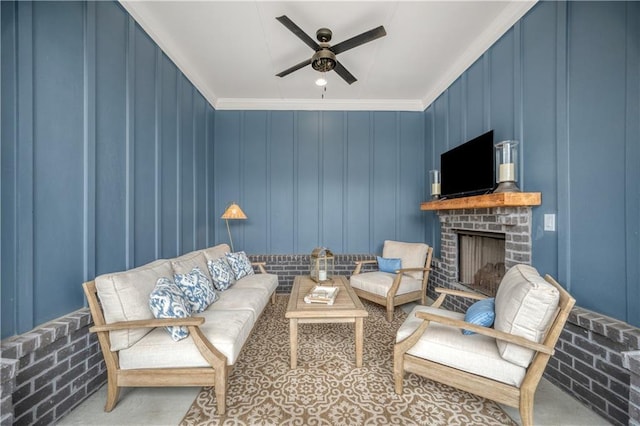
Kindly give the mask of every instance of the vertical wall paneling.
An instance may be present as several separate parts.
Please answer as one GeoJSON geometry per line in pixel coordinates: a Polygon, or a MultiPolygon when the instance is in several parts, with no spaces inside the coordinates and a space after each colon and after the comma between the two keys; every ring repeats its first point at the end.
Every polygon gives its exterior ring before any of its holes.
{"type": "Polygon", "coordinates": [[[640,324],[640,310],[637,302],[640,298],[640,284],[633,285],[633,283],[640,283],[640,223],[638,219],[640,215],[640,181],[638,175],[640,168],[640,48],[640,3],[636,2],[626,2],[627,32],[626,45],[627,57],[626,69],[627,81],[626,114],[625,121],[626,125],[625,164],[626,175],[625,180],[627,198],[626,207],[626,271],[627,293],[626,298],[629,323],[640,324]]]}
{"type": "Polygon", "coordinates": [[[26,331],[34,326],[33,318],[34,313],[33,300],[34,296],[33,281],[34,250],[33,197],[33,157],[34,131],[33,124],[34,120],[33,89],[33,3],[19,3],[17,7],[17,34],[19,46],[17,57],[17,75],[21,76],[17,80],[18,94],[17,104],[18,118],[17,134],[16,143],[17,151],[16,228],[16,235],[21,236],[16,241],[16,272],[14,280],[21,276],[22,285],[16,286],[16,312],[20,313],[17,318],[17,327],[26,331]]]}
{"type": "MultiPolygon", "coordinates": [[[[555,2],[557,12],[556,43],[556,76],[555,80],[556,88],[556,134],[557,168],[556,174],[558,213],[557,220],[558,238],[558,279],[566,285],[568,291],[572,291],[570,237],[572,228],[570,219],[571,199],[569,176],[566,172],[569,168],[569,136],[568,115],[569,111],[568,96],[569,87],[568,74],[568,48],[569,38],[567,28],[569,2],[555,2]]],[[[545,198],[552,194],[543,194],[545,198]]],[[[535,246],[533,252],[536,253],[535,246]]]]}
{"type": "Polygon", "coordinates": [[[320,237],[319,233],[320,213],[319,209],[320,197],[320,146],[319,142],[320,126],[320,112],[300,111],[297,115],[298,120],[296,124],[297,136],[296,142],[297,152],[297,174],[296,178],[297,186],[296,190],[297,202],[296,207],[297,235],[297,250],[303,253],[309,252],[319,244],[320,237]]]}
{"type": "Polygon", "coordinates": [[[329,248],[335,253],[344,253],[343,239],[344,209],[343,205],[346,182],[343,173],[346,160],[344,153],[345,142],[344,137],[344,121],[346,114],[342,112],[323,112],[321,132],[322,137],[321,192],[320,196],[321,202],[321,229],[320,244],[329,248]]]}
{"type": "Polygon", "coordinates": [[[84,4],[68,2],[60,4],[44,2],[33,4],[33,143],[32,147],[33,183],[33,296],[34,322],[38,324],[54,317],[58,310],[71,311],[74,306],[82,305],[83,297],[80,291],[70,294],[60,291],[52,291],[52,287],[64,287],[68,282],[81,283],[83,276],[82,260],[83,252],[82,220],[83,216],[83,128],[81,124],[84,116],[83,96],[84,50],[84,4]],[[60,202],[61,195],[65,201],[60,202]]]}
{"type": "Polygon", "coordinates": [[[607,3],[593,3],[569,2],[569,59],[568,74],[570,83],[569,96],[569,167],[567,171],[571,188],[571,204],[570,208],[571,232],[570,239],[572,292],[584,308],[598,310],[606,314],[615,315],[626,311],[625,234],[625,169],[625,112],[627,91],[626,64],[626,6],[625,2],[607,3]],[[595,242],[604,249],[598,251],[598,260],[608,268],[593,268],[592,247],[595,242]],[[607,202],[597,208],[592,207],[595,194],[606,194],[607,202]],[[605,173],[597,173],[603,168],[607,169],[605,173]],[[611,46],[621,46],[615,50],[611,46]]]}
{"type": "Polygon", "coordinates": [[[267,253],[268,247],[267,231],[268,227],[268,169],[268,148],[267,140],[268,128],[267,124],[269,115],[266,111],[251,111],[244,114],[246,124],[243,138],[241,159],[242,163],[243,176],[241,180],[243,185],[241,206],[248,217],[248,221],[237,221],[238,229],[242,229],[245,234],[241,245],[237,244],[236,249],[244,250],[249,253],[267,253]]]}
{"type": "Polygon", "coordinates": [[[125,155],[126,193],[125,207],[126,211],[125,226],[125,266],[128,270],[134,266],[134,260],[135,210],[134,198],[136,195],[134,189],[135,180],[134,177],[134,166],[135,162],[134,149],[134,126],[136,121],[135,96],[136,87],[135,80],[135,59],[136,55],[135,46],[135,22],[132,17],[126,16],[125,55],[126,76],[125,91],[125,141],[126,151],[125,155]]]}
{"type": "Polygon", "coordinates": [[[370,244],[371,236],[371,217],[376,213],[371,205],[371,185],[372,165],[370,158],[372,151],[370,141],[373,133],[371,119],[372,113],[366,112],[348,112],[346,121],[346,143],[347,155],[346,188],[347,210],[344,218],[346,226],[345,232],[346,242],[344,249],[346,253],[371,252],[370,244]]]}
{"type": "Polygon", "coordinates": [[[84,95],[83,102],[84,110],[83,123],[84,153],[83,162],[84,166],[83,211],[83,282],[95,277],[96,263],[96,200],[95,196],[96,178],[96,103],[95,99],[96,87],[96,4],[88,1],[85,5],[85,19],[84,28],[85,32],[84,53],[84,95]]]}
{"type": "Polygon", "coordinates": [[[17,8],[18,4],[13,2],[0,2],[0,29],[2,36],[0,40],[0,152],[0,205],[3,207],[0,212],[0,283],[0,325],[3,336],[16,328],[17,316],[14,308],[17,304],[19,295],[16,283],[18,255],[18,241],[17,237],[18,227],[17,201],[18,195],[18,179],[17,161],[18,153],[17,138],[19,130],[17,120],[20,102],[17,95],[18,55],[17,47],[18,33],[17,20],[18,12],[17,8]]]}
{"type": "Polygon", "coordinates": [[[295,177],[296,165],[295,120],[296,114],[289,111],[274,111],[269,113],[269,154],[267,158],[269,162],[270,199],[269,201],[270,207],[268,227],[270,236],[268,248],[268,253],[287,253],[294,252],[295,242],[295,196],[296,190],[295,177]]]}
{"type": "Polygon", "coordinates": [[[161,79],[161,146],[160,166],[161,182],[161,222],[162,246],[161,257],[167,258],[174,257],[179,254],[177,249],[178,245],[177,237],[178,233],[178,195],[178,169],[176,165],[178,156],[177,147],[177,137],[178,127],[176,118],[178,114],[177,109],[177,71],[175,67],[165,54],[162,54],[160,73],[161,79]]]}
{"type": "Polygon", "coordinates": [[[196,248],[202,248],[207,247],[207,215],[208,210],[207,203],[208,200],[207,193],[207,103],[203,96],[194,90],[194,105],[193,109],[194,113],[194,162],[195,166],[194,175],[194,191],[195,213],[194,219],[195,245],[196,248]]]}
{"type": "Polygon", "coordinates": [[[129,200],[130,206],[131,228],[129,245],[133,252],[132,261],[135,266],[147,263],[159,257],[157,244],[158,236],[158,216],[159,206],[157,201],[158,191],[157,173],[158,165],[158,109],[159,101],[156,95],[157,54],[155,46],[149,36],[135,24],[130,42],[135,46],[129,49],[130,67],[129,72],[133,72],[129,101],[132,113],[128,118],[131,132],[129,149],[131,181],[128,186],[131,192],[129,200]]]}
{"type": "Polygon", "coordinates": [[[558,158],[556,141],[558,122],[557,117],[558,105],[556,99],[556,80],[558,47],[556,40],[557,14],[557,4],[549,2],[533,9],[527,19],[521,24],[522,66],[522,75],[521,79],[522,93],[521,119],[522,125],[520,138],[526,137],[521,148],[521,161],[525,166],[519,175],[527,180],[521,187],[525,190],[534,189],[542,193],[542,206],[533,210],[533,221],[532,236],[536,250],[532,253],[533,263],[547,265],[549,273],[555,274],[558,269],[558,243],[556,237],[558,233],[543,231],[543,214],[559,214],[556,194],[558,186],[557,171],[558,158]]]}
{"type": "Polygon", "coordinates": [[[126,54],[128,17],[116,3],[99,2],[95,5],[97,10],[96,31],[96,197],[96,274],[126,269],[127,257],[126,223],[128,218],[127,201],[127,138],[126,91],[127,77],[126,54]]]}
{"type": "Polygon", "coordinates": [[[162,63],[163,55],[161,50],[154,46],[154,76],[153,80],[154,84],[154,124],[153,128],[154,144],[154,209],[154,257],[159,259],[162,255],[162,225],[163,221],[162,180],[163,172],[162,163],[162,128],[162,108],[163,104],[162,85],[162,74],[163,70],[162,63]]]}

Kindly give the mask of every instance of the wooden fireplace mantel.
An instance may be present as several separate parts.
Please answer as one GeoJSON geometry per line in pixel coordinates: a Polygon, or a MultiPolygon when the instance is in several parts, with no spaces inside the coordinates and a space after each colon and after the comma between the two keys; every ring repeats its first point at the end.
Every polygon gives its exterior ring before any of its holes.
{"type": "Polygon", "coordinates": [[[541,204],[541,192],[505,192],[503,193],[494,193],[476,196],[436,200],[421,203],[420,210],[432,211],[437,210],[450,210],[461,209],[482,208],[505,207],[515,207],[536,206],[541,204]]]}

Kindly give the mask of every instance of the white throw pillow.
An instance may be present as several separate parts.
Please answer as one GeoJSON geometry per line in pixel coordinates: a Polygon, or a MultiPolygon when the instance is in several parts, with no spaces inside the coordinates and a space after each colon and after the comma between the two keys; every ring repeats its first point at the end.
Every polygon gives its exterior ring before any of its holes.
{"type": "MultiPolygon", "coordinates": [[[[541,343],[544,338],[559,304],[559,291],[552,285],[542,278],[532,266],[519,264],[509,269],[499,285],[495,300],[495,316],[494,329],[519,336],[541,343]]],[[[528,367],[534,355],[534,351],[514,344],[498,340],[497,345],[502,358],[524,368],[528,367]]]]}

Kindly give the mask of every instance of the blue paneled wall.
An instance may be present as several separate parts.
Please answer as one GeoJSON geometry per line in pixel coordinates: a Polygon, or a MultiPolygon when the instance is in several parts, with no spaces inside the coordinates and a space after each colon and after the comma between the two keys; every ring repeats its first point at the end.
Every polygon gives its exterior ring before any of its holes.
{"type": "MultiPolygon", "coordinates": [[[[424,113],[404,112],[217,111],[215,116],[214,195],[216,210],[220,215],[229,203],[237,201],[248,216],[248,221],[229,221],[235,248],[249,252],[275,254],[310,253],[315,246],[327,246],[336,253],[365,253],[380,252],[384,240],[424,241],[424,214],[417,208],[425,196],[425,179],[424,113]]],[[[216,221],[217,242],[228,242],[227,230],[223,221],[216,221]]]]}
{"type": "Polygon", "coordinates": [[[236,248],[253,253],[309,253],[314,246],[326,245],[337,253],[378,253],[385,238],[428,242],[438,246],[439,225],[434,213],[419,211],[419,203],[427,198],[426,171],[439,167],[439,154],[491,128],[499,139],[515,138],[521,141],[521,188],[543,193],[543,205],[534,209],[533,264],[566,284],[582,306],[640,326],[640,137],[639,78],[640,2],[540,2],[422,113],[392,112],[216,111],[116,2],[0,2],[1,34],[1,235],[0,258],[2,338],[23,331],[83,306],[80,283],[101,273],[134,267],[159,257],[167,257],[228,240],[225,224],[219,218],[228,203],[238,201],[250,219],[230,223],[236,248]],[[542,231],[544,213],[557,214],[557,232],[542,231]]]}
{"type": "MultiPolygon", "coordinates": [[[[426,145],[430,151],[427,168],[438,168],[441,153],[489,129],[495,129],[495,140],[516,139],[521,141],[520,186],[523,190],[542,192],[542,205],[533,209],[533,264],[541,271],[557,277],[576,297],[578,305],[640,326],[640,108],[640,2],[540,2],[425,110],[427,128],[426,145]],[[557,232],[543,231],[544,213],[557,215],[557,232]]],[[[438,244],[439,225],[434,213],[426,216],[428,239],[438,244]]]]}
{"type": "Polygon", "coordinates": [[[197,90],[116,2],[1,2],[2,55],[1,234],[1,313],[2,337],[30,330],[36,325],[76,310],[85,304],[80,284],[102,273],[121,270],[209,245],[213,239],[212,217],[213,143],[214,111],[197,90]]]}

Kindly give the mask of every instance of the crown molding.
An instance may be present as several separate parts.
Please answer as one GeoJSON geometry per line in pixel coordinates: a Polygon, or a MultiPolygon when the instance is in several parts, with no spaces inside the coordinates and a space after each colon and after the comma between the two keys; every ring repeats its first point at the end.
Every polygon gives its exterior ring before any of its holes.
{"type": "Polygon", "coordinates": [[[417,99],[413,100],[384,99],[376,100],[320,99],[247,99],[219,98],[213,105],[216,110],[327,110],[350,111],[418,111],[422,112],[425,108],[421,100],[417,99]]]}

